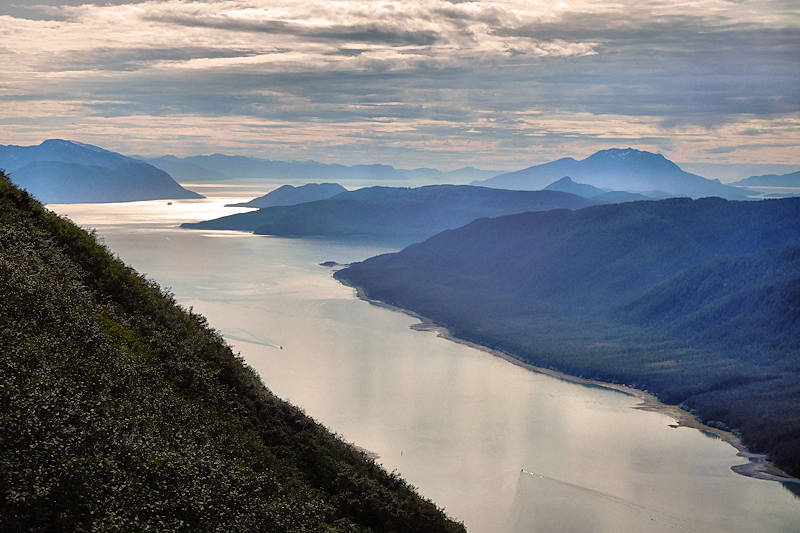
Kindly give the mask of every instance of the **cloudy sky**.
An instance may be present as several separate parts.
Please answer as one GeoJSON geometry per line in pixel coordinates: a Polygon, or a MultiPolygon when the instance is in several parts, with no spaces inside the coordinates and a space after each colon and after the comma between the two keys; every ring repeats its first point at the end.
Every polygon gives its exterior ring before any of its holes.
{"type": "Polygon", "coordinates": [[[129,153],[149,155],[228,152],[278,159],[315,159],[328,162],[382,162],[399,166],[517,168],[567,155],[582,157],[602,148],[631,146],[661,152],[676,161],[800,164],[800,4],[797,0],[537,1],[469,2],[434,0],[392,2],[317,0],[100,1],[0,0],[0,144],[34,144],[51,137],[74,139],[129,153]]]}

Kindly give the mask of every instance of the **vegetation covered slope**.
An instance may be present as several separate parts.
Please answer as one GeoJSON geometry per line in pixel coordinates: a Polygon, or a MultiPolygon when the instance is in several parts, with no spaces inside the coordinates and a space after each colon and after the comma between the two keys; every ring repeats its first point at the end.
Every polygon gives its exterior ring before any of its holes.
{"type": "Polygon", "coordinates": [[[185,228],[204,229],[228,229],[250,231],[260,234],[291,236],[321,236],[339,238],[368,238],[406,244],[427,238],[443,230],[460,226],[480,217],[491,216],[564,207],[573,209],[591,205],[590,201],[575,195],[556,191],[512,191],[470,186],[438,185],[415,188],[385,187],[371,187],[342,193],[329,199],[292,206],[268,208],[253,212],[233,215],[205,222],[182,224],[185,228]]]}
{"type": "Polygon", "coordinates": [[[398,476],[386,473],[364,454],[341,441],[296,408],[276,398],[200,316],[177,306],[171,296],[112,256],[87,233],[50,212],[0,175],[0,498],[0,531],[145,531],[463,531],[462,525],[449,521],[435,505],[421,498],[398,476]]]}
{"type": "Polygon", "coordinates": [[[337,278],[365,289],[368,296],[419,312],[450,328],[458,336],[507,351],[526,361],[580,375],[635,385],[652,391],[668,402],[685,404],[704,419],[721,422],[742,432],[745,442],[756,450],[768,451],[779,464],[795,474],[800,473],[800,305],[800,199],[739,202],[711,198],[699,200],[675,199],[591,207],[576,211],[559,210],[478,220],[458,230],[447,231],[398,253],[379,256],[337,272],[337,278]]]}

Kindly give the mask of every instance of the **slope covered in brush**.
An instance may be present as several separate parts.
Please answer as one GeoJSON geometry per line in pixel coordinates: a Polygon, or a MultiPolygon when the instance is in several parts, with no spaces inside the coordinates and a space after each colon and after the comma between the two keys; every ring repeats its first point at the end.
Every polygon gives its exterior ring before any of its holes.
{"type": "Polygon", "coordinates": [[[171,296],[109,254],[91,235],[50,212],[0,174],[0,406],[0,531],[96,530],[107,531],[463,531],[430,502],[421,498],[400,477],[385,472],[364,454],[341,441],[295,407],[275,397],[200,316],[177,306],[171,296]]]}

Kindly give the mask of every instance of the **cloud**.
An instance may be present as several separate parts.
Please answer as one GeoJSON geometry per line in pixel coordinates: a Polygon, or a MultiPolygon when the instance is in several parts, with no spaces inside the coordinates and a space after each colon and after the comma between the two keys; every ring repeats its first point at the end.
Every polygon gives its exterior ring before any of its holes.
{"type": "Polygon", "coordinates": [[[16,68],[6,71],[0,90],[1,143],[54,136],[99,135],[105,126],[113,142],[140,144],[178,153],[196,150],[260,151],[260,155],[352,159],[428,165],[498,164],[509,165],[565,155],[583,155],[615,143],[677,151],[680,159],[726,156],[725,147],[747,144],[746,154],[766,159],[797,158],[800,81],[796,57],[800,44],[800,14],[791,1],[755,0],[746,7],[726,0],[698,1],[690,8],[668,1],[601,3],[578,0],[566,6],[554,1],[449,2],[441,0],[410,2],[247,0],[97,2],[40,0],[41,7],[0,5],[0,61],[16,68]],[[162,142],[152,142],[146,135],[158,135],[162,142]],[[36,112],[37,103],[50,114],[36,112]]]}
{"type": "Polygon", "coordinates": [[[144,16],[144,20],[193,27],[211,28],[220,30],[285,35],[314,40],[376,43],[396,45],[432,45],[440,38],[434,30],[406,30],[386,24],[359,24],[349,25],[333,24],[312,26],[279,20],[272,20],[237,18],[226,16],[197,16],[175,13],[144,16]]]}

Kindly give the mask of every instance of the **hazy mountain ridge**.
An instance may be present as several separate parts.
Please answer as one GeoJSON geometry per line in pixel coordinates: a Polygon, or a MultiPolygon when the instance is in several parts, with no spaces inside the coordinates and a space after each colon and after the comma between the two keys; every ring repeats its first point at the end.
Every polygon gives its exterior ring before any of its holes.
{"type": "Polygon", "coordinates": [[[284,185],[262,196],[253,199],[247,202],[232,204],[227,205],[231,207],[249,207],[262,208],[278,206],[286,206],[326,199],[346,191],[344,187],[335,183],[311,183],[300,186],[284,185]]]}
{"type": "Polygon", "coordinates": [[[388,474],[362,452],[345,443],[295,407],[274,396],[201,316],[177,306],[172,296],[119,261],[86,232],[48,211],[0,174],[0,402],[0,436],[0,487],[0,528],[4,531],[86,530],[163,531],[463,531],[463,526],[448,520],[434,504],[421,498],[398,475],[388,474]]]}
{"type": "Polygon", "coordinates": [[[746,442],[756,450],[767,451],[786,469],[800,473],[800,396],[797,339],[800,335],[800,275],[797,256],[800,243],[800,199],[736,202],[715,199],[673,199],[591,207],[575,211],[561,210],[482,219],[411,246],[398,253],[379,256],[337,272],[334,277],[365,289],[368,296],[418,312],[450,328],[457,336],[505,350],[529,362],[583,376],[633,384],[659,394],[664,400],[696,408],[702,418],[720,420],[742,431],[746,442]]]}
{"type": "Polygon", "coordinates": [[[112,202],[161,199],[203,198],[198,194],[183,188],[167,173],[149,164],[95,146],[64,140],[52,139],[35,146],[0,145],[0,168],[5,169],[14,183],[24,188],[44,203],[112,202]]]}
{"type": "Polygon", "coordinates": [[[741,186],[761,186],[784,187],[800,187],[800,171],[779,175],[773,174],[769,174],[749,177],[734,183],[734,185],[741,186]]]}
{"type": "Polygon", "coordinates": [[[312,161],[281,161],[242,156],[231,156],[222,154],[182,157],[169,156],[144,160],[156,166],[162,165],[166,168],[171,168],[174,176],[179,180],[187,182],[196,181],[230,180],[235,178],[284,180],[289,179],[320,180],[406,180],[407,176],[390,166],[381,164],[347,166],[340,164],[329,164],[312,161]],[[202,169],[200,176],[197,169],[202,169]]]}
{"type": "Polygon", "coordinates": [[[202,181],[227,180],[238,178],[287,180],[292,179],[319,180],[392,180],[396,181],[415,180],[427,180],[436,182],[465,181],[490,178],[502,171],[483,170],[472,167],[465,167],[451,171],[443,171],[433,168],[397,169],[390,165],[380,164],[365,164],[351,165],[321,163],[313,160],[301,161],[288,161],[272,160],[253,157],[214,154],[180,158],[170,155],[154,158],[140,158],[151,164],[168,172],[183,182],[202,181]]]}
{"type": "Polygon", "coordinates": [[[425,179],[440,182],[450,183],[463,182],[485,179],[501,174],[504,171],[478,169],[474,167],[464,167],[450,171],[443,171],[433,168],[423,168],[406,170],[401,168],[400,171],[411,179],[425,179]]]}
{"type": "Polygon", "coordinates": [[[511,191],[471,186],[435,185],[416,188],[370,187],[342,193],[329,199],[291,206],[273,207],[197,223],[184,223],[182,227],[194,229],[221,229],[251,231],[260,234],[291,236],[322,236],[336,238],[367,238],[402,244],[406,244],[429,237],[442,230],[460,226],[480,217],[559,208],[579,208],[592,204],[589,200],[571,194],[555,191],[511,191]]]}
{"type": "Polygon", "coordinates": [[[733,199],[742,199],[748,196],[747,191],[721,183],[717,180],[710,180],[698,175],[685,172],[674,163],[662,155],[630,148],[622,149],[617,148],[599,151],[583,160],[566,158],[501,175],[473,184],[491,187],[522,190],[538,190],[564,176],[570,176],[573,180],[600,188],[646,194],[653,190],[663,191],[670,195],[694,197],[717,196],[733,199]]]}

